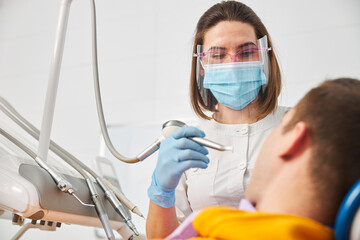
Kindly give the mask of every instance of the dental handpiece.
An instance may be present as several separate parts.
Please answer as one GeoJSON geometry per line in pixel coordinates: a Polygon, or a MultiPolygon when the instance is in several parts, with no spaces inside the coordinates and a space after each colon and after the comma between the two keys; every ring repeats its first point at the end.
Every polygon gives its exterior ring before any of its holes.
{"type": "Polygon", "coordinates": [[[95,205],[95,209],[97,213],[101,223],[109,240],[115,240],[115,237],[113,233],[112,229],[110,225],[108,216],[101,201],[97,192],[94,184],[89,177],[86,180],[87,185],[88,185],[91,196],[92,199],[95,205]]]}
{"type": "Polygon", "coordinates": [[[137,206],[133,203],[118,189],[114,186],[107,180],[104,178],[101,180],[110,188],[118,199],[131,211],[141,217],[145,219],[145,218],[137,206]]]}
{"type": "Polygon", "coordinates": [[[104,192],[106,197],[110,202],[116,211],[123,219],[125,223],[135,234],[137,237],[139,234],[139,233],[136,228],[132,221],[131,217],[125,210],[122,205],[117,198],[112,190],[98,177],[97,176],[96,180],[104,192]]]}
{"type": "MultiPolygon", "coordinates": [[[[189,138],[203,146],[207,147],[220,151],[232,151],[234,147],[230,146],[225,146],[223,145],[207,139],[206,138],[196,137],[189,137],[189,138]]],[[[167,137],[174,131],[178,128],[185,126],[186,126],[186,124],[180,121],[176,120],[171,120],[163,124],[163,135],[167,135],[165,136],[167,137]]]]}
{"type": "MultiPolygon", "coordinates": [[[[161,142],[171,135],[175,130],[182,127],[187,125],[185,123],[177,120],[171,120],[166,122],[165,122],[162,127],[162,136],[158,139],[151,145],[138,155],[137,158],[141,161],[142,161],[153,153],[159,149],[161,142]]],[[[231,146],[226,146],[207,139],[206,138],[196,137],[189,137],[189,138],[203,146],[211,148],[220,151],[233,151],[233,147],[231,146]]]]}

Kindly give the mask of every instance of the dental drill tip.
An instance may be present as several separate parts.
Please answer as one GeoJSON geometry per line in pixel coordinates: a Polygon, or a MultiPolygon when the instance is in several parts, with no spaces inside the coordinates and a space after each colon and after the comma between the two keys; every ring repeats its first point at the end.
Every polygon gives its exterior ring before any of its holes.
{"type": "Polygon", "coordinates": [[[136,205],[131,211],[141,217],[145,219],[145,218],[136,205]]]}
{"type": "Polygon", "coordinates": [[[146,220],[147,219],[143,216],[145,215],[140,214],[137,214],[138,216],[146,220]]]}
{"type": "Polygon", "coordinates": [[[198,137],[188,137],[192,140],[196,142],[205,147],[207,147],[220,151],[232,151],[233,149],[233,147],[231,146],[225,146],[204,138],[198,137]]]}
{"type": "Polygon", "coordinates": [[[137,230],[135,226],[132,222],[131,219],[130,219],[126,221],[127,226],[133,231],[136,236],[139,236],[139,232],[137,230]]]}
{"type": "Polygon", "coordinates": [[[229,151],[233,152],[233,147],[231,146],[225,146],[224,149],[224,151],[229,151]]]}

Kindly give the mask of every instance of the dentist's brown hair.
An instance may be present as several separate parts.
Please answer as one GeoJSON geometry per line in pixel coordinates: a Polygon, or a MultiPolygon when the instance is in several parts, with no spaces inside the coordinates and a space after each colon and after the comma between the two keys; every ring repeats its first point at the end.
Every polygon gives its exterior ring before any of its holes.
{"type": "MultiPolygon", "coordinates": [[[[237,21],[249,24],[254,28],[256,36],[259,39],[266,35],[268,40],[268,45],[272,50],[268,52],[269,60],[269,69],[268,82],[264,91],[261,91],[256,102],[258,115],[257,118],[260,120],[275,110],[277,106],[277,100],[281,90],[281,75],[279,67],[273,48],[271,38],[266,28],[260,19],[252,9],[243,3],[235,1],[222,1],[222,2],[214,5],[202,15],[197,24],[193,48],[193,53],[197,53],[197,45],[202,45],[204,41],[204,36],[206,32],[220,22],[225,21],[237,21]]],[[[210,91],[206,90],[206,94],[207,98],[205,102],[202,99],[197,85],[196,72],[197,61],[195,57],[192,57],[192,62],[190,84],[190,94],[192,107],[198,116],[204,119],[210,119],[205,112],[210,111],[215,112],[216,110],[217,101],[210,91]]]]}

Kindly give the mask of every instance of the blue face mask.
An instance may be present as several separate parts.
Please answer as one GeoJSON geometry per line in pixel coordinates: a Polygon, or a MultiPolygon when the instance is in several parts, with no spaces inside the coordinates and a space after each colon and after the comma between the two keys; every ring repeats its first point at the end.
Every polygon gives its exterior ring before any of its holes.
{"type": "Polygon", "coordinates": [[[243,109],[257,97],[262,85],[266,84],[266,79],[261,62],[235,62],[231,63],[208,65],[205,66],[204,88],[209,89],[218,102],[232,109],[237,110],[243,109]]]}

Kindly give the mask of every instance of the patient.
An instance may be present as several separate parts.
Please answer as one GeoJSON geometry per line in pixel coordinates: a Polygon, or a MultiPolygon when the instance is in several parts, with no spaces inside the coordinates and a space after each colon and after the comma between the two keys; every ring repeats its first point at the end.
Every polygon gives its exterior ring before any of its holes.
{"type": "Polygon", "coordinates": [[[360,177],[360,81],[355,79],[337,79],[331,81],[327,81],[307,93],[296,106],[285,115],[280,125],[269,136],[262,147],[249,185],[245,193],[245,197],[248,201],[247,211],[225,207],[211,207],[194,214],[192,221],[188,220],[167,239],[181,239],[195,237],[194,239],[334,239],[334,233],[332,229],[340,203],[349,189],[360,177]]]}

